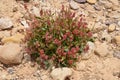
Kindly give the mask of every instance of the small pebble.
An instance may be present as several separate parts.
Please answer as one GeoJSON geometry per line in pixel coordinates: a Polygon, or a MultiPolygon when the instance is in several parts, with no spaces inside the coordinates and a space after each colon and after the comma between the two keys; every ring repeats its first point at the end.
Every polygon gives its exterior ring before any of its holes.
{"type": "Polygon", "coordinates": [[[110,32],[114,31],[116,29],[116,25],[115,24],[111,24],[110,26],[109,24],[108,31],[110,32]]]}
{"type": "Polygon", "coordinates": [[[118,45],[120,45],[120,36],[115,36],[114,39],[115,43],[118,45]]]}
{"type": "Polygon", "coordinates": [[[96,2],[96,0],[87,0],[87,2],[91,4],[95,4],[96,2]]]}
{"type": "Polygon", "coordinates": [[[120,51],[116,51],[118,52],[114,52],[113,55],[115,57],[119,59],[120,59],[120,51]]]}
{"type": "Polygon", "coordinates": [[[79,3],[83,3],[87,1],[85,0],[74,0],[79,3]]]}
{"type": "Polygon", "coordinates": [[[102,8],[98,5],[94,5],[95,10],[96,10],[100,11],[101,9],[102,8]]]}
{"type": "Polygon", "coordinates": [[[75,10],[79,9],[79,7],[77,3],[73,1],[70,1],[69,6],[70,4],[71,9],[75,10]]]}
{"type": "Polygon", "coordinates": [[[120,28],[120,21],[118,21],[118,25],[120,28]]]}
{"type": "Polygon", "coordinates": [[[7,71],[9,74],[14,74],[14,71],[16,71],[12,68],[8,68],[7,71]]]}

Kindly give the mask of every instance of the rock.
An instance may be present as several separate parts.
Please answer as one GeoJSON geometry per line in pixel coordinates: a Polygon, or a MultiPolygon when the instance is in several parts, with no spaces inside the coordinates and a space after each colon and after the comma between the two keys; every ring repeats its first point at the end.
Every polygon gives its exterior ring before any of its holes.
{"type": "Polygon", "coordinates": [[[108,31],[111,32],[115,30],[116,28],[116,24],[110,24],[108,28],[108,31]]]}
{"type": "Polygon", "coordinates": [[[4,37],[9,37],[10,35],[10,31],[6,30],[4,31],[0,31],[0,38],[2,39],[4,37]]]}
{"type": "Polygon", "coordinates": [[[18,45],[20,44],[10,43],[8,44],[6,44],[2,46],[0,46],[0,61],[5,64],[17,64],[21,63],[23,57],[23,53],[21,53],[21,49],[23,49],[18,45]]]}
{"type": "Polygon", "coordinates": [[[22,39],[24,39],[24,35],[20,34],[19,32],[18,34],[16,34],[12,36],[3,38],[1,41],[4,43],[10,43],[8,42],[18,43],[22,42],[22,39]]]}
{"type": "Polygon", "coordinates": [[[114,39],[116,44],[119,45],[120,45],[120,36],[115,36],[114,39]]]}
{"type": "Polygon", "coordinates": [[[87,1],[85,0],[73,0],[79,3],[83,3],[87,1]]]}
{"type": "Polygon", "coordinates": [[[65,78],[71,76],[72,74],[72,70],[69,68],[66,67],[62,68],[57,68],[53,69],[50,75],[51,75],[54,80],[65,80],[65,78]]]}
{"type": "Polygon", "coordinates": [[[118,25],[120,28],[120,21],[118,21],[118,25]]]}
{"type": "Polygon", "coordinates": [[[115,76],[119,78],[120,78],[120,71],[115,71],[117,72],[113,72],[113,76],[115,76]]]}
{"type": "Polygon", "coordinates": [[[113,23],[113,20],[109,19],[106,19],[104,23],[107,25],[111,25],[109,24],[113,23]]]}
{"type": "Polygon", "coordinates": [[[120,51],[117,51],[113,53],[113,56],[119,59],[120,59],[120,51]]]}
{"type": "Polygon", "coordinates": [[[106,2],[104,5],[106,9],[108,9],[112,8],[113,4],[109,2],[106,2]]]}
{"type": "Polygon", "coordinates": [[[89,46],[89,50],[86,52],[84,52],[80,55],[82,56],[81,59],[86,60],[90,58],[94,52],[95,47],[94,43],[90,42],[88,42],[87,45],[89,46]]]}
{"type": "Polygon", "coordinates": [[[110,15],[112,18],[119,19],[120,17],[120,13],[116,13],[118,12],[115,13],[110,15]]]}
{"type": "Polygon", "coordinates": [[[7,72],[10,74],[14,74],[15,70],[11,67],[7,69],[7,72]]]}
{"type": "Polygon", "coordinates": [[[112,5],[112,10],[115,11],[116,11],[120,12],[119,5],[114,5],[113,7],[112,5]]]}
{"type": "Polygon", "coordinates": [[[7,74],[4,74],[4,73],[0,75],[0,79],[3,80],[5,80],[7,76],[7,74]]]}
{"type": "Polygon", "coordinates": [[[110,36],[106,30],[104,30],[101,34],[101,40],[104,41],[111,42],[112,38],[111,39],[111,34],[110,36]]]}
{"type": "Polygon", "coordinates": [[[87,0],[87,2],[91,4],[95,4],[96,2],[96,0],[87,0]]]}
{"type": "Polygon", "coordinates": [[[101,7],[98,5],[94,5],[95,10],[101,11],[101,7]]]}
{"type": "Polygon", "coordinates": [[[23,62],[25,63],[31,61],[31,56],[29,54],[25,53],[24,55],[24,59],[23,62]]]}
{"type": "Polygon", "coordinates": [[[21,23],[25,28],[29,28],[29,27],[28,23],[24,20],[25,21],[21,21],[21,23]]]}
{"type": "Polygon", "coordinates": [[[13,24],[11,20],[8,18],[0,18],[0,29],[7,29],[12,28],[13,24]]]}
{"type": "Polygon", "coordinates": [[[95,22],[91,21],[88,22],[88,27],[90,30],[94,29],[95,22]]]}
{"type": "Polygon", "coordinates": [[[119,1],[117,0],[108,0],[111,2],[115,5],[119,5],[119,1]]]}
{"type": "Polygon", "coordinates": [[[97,43],[96,46],[95,50],[95,54],[99,55],[101,57],[106,57],[108,54],[109,53],[108,46],[106,43],[97,43]]]}
{"type": "Polygon", "coordinates": [[[69,6],[70,4],[71,9],[75,10],[79,9],[79,8],[78,4],[73,1],[70,1],[69,6]]]}
{"type": "Polygon", "coordinates": [[[37,7],[33,6],[32,9],[33,14],[37,17],[40,17],[40,11],[37,7]]]}

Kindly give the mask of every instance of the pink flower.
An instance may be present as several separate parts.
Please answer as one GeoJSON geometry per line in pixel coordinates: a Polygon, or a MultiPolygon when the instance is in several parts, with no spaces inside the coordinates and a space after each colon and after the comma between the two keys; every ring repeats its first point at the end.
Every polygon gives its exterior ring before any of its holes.
{"type": "Polygon", "coordinates": [[[46,38],[49,34],[49,32],[46,32],[45,36],[46,38]]]}
{"type": "Polygon", "coordinates": [[[67,53],[65,52],[63,52],[63,56],[66,56],[67,53]]]}
{"type": "Polygon", "coordinates": [[[68,51],[67,54],[70,55],[73,53],[70,51],[68,51]]]}
{"type": "Polygon", "coordinates": [[[73,60],[68,60],[68,62],[70,65],[73,64],[73,60]]]}
{"type": "Polygon", "coordinates": [[[82,38],[84,35],[84,34],[85,33],[81,32],[79,33],[82,38]]]}
{"type": "Polygon", "coordinates": [[[84,23],[83,26],[83,28],[87,28],[87,23],[84,23]]]}
{"type": "Polygon", "coordinates": [[[80,22],[84,21],[83,20],[82,16],[80,19],[80,22]]]}
{"type": "Polygon", "coordinates": [[[92,32],[88,32],[87,34],[89,38],[90,37],[92,36],[92,32]]]}
{"type": "Polygon", "coordinates": [[[52,56],[51,59],[54,60],[55,60],[55,56],[52,56]]]}
{"type": "Polygon", "coordinates": [[[66,32],[66,35],[69,36],[70,36],[70,32],[66,32]]]}
{"type": "Polygon", "coordinates": [[[40,13],[41,17],[43,14],[43,10],[41,10],[40,13]]]}
{"type": "Polygon", "coordinates": [[[89,46],[87,44],[84,49],[85,53],[86,52],[89,50],[89,46]]]}
{"type": "Polygon", "coordinates": [[[65,51],[62,49],[58,48],[56,51],[57,54],[62,55],[62,53],[65,51]]]}
{"type": "Polygon", "coordinates": [[[40,55],[41,58],[45,60],[49,59],[48,58],[48,56],[44,54],[40,55]]]}
{"type": "Polygon", "coordinates": [[[72,26],[75,26],[77,24],[73,22],[72,21],[72,26]]]}
{"type": "Polygon", "coordinates": [[[45,36],[45,40],[48,42],[51,41],[52,37],[53,36],[48,33],[50,32],[46,32],[45,36]]]}
{"type": "Polygon", "coordinates": [[[71,51],[73,54],[77,52],[76,48],[74,47],[70,49],[72,50],[71,51]]]}
{"type": "Polygon", "coordinates": [[[67,36],[65,33],[63,36],[63,40],[66,40],[67,36]]]}
{"type": "Polygon", "coordinates": [[[49,21],[48,19],[47,24],[50,25],[50,20],[49,21]]]}
{"type": "Polygon", "coordinates": [[[75,29],[73,30],[73,34],[78,35],[79,34],[79,30],[75,29]]]}
{"type": "Polygon", "coordinates": [[[71,43],[73,40],[73,36],[69,36],[71,43]]]}
{"type": "Polygon", "coordinates": [[[56,45],[61,45],[61,41],[60,41],[57,39],[55,39],[54,42],[56,45]]]}
{"type": "Polygon", "coordinates": [[[46,56],[45,54],[44,59],[47,60],[48,58],[47,54],[46,56]]]}
{"type": "Polygon", "coordinates": [[[71,18],[74,18],[75,16],[75,12],[71,14],[71,18]]]}
{"type": "Polygon", "coordinates": [[[79,51],[80,47],[79,49],[79,46],[76,46],[76,51],[79,51]]]}
{"type": "Polygon", "coordinates": [[[41,55],[44,54],[44,50],[42,49],[40,50],[39,51],[39,52],[41,55]]]}
{"type": "Polygon", "coordinates": [[[78,25],[77,25],[79,29],[81,26],[81,22],[78,22],[78,25]]]}

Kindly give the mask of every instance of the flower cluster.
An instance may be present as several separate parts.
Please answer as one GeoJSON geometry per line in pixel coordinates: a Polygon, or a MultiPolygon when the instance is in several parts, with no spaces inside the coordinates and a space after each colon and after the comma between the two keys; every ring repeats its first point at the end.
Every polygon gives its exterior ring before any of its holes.
{"type": "Polygon", "coordinates": [[[29,29],[27,29],[26,37],[27,45],[27,50],[29,50],[30,55],[35,57],[38,58],[39,58],[41,64],[48,67],[51,65],[53,65],[57,67],[62,66],[69,66],[67,67],[73,66],[78,59],[81,52],[86,51],[89,49],[89,46],[86,45],[87,42],[92,40],[92,33],[87,27],[87,23],[85,22],[84,15],[80,15],[79,18],[74,16],[76,15],[76,14],[68,9],[64,9],[64,7],[63,5],[61,12],[56,14],[59,15],[54,18],[55,14],[52,14],[51,11],[45,11],[41,10],[40,12],[40,16],[42,17],[39,17],[32,19],[31,24],[29,29]]]}

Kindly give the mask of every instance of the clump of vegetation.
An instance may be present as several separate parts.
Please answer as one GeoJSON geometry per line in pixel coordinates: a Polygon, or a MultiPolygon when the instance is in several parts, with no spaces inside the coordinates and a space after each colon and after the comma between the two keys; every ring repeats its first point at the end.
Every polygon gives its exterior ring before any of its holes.
{"type": "Polygon", "coordinates": [[[31,56],[32,57],[40,63],[42,67],[47,67],[47,68],[52,65],[53,65],[56,67],[69,67],[74,66],[76,61],[79,59],[79,54],[80,56],[81,52],[86,51],[90,48],[88,47],[90,46],[86,45],[87,42],[92,40],[92,33],[87,27],[87,23],[85,22],[84,15],[79,16],[79,18],[74,16],[76,15],[75,13],[70,11],[69,9],[65,9],[64,6],[63,6],[59,14],[58,12],[56,18],[52,16],[56,15],[54,14],[52,14],[51,11],[45,11],[41,10],[40,13],[40,17],[34,18],[36,17],[32,17],[32,21],[30,25],[30,29],[29,27],[26,32],[27,50],[28,52],[31,56]]]}

